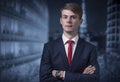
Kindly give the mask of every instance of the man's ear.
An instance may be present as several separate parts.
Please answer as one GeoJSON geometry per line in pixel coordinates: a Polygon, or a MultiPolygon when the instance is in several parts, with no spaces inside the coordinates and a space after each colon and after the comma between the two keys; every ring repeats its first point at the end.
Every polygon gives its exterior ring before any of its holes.
{"type": "Polygon", "coordinates": [[[82,24],[83,20],[81,17],[80,22],[80,26],[82,24]]]}
{"type": "Polygon", "coordinates": [[[62,20],[60,16],[60,24],[62,24],[62,20]]]}

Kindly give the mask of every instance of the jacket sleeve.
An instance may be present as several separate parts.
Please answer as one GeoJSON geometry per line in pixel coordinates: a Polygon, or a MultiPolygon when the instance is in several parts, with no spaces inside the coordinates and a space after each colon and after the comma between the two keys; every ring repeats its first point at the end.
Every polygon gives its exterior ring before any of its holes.
{"type": "Polygon", "coordinates": [[[52,76],[52,68],[50,59],[50,55],[51,53],[49,49],[50,49],[48,45],[46,44],[45,43],[43,50],[42,56],[41,59],[40,70],[39,74],[40,78],[40,82],[56,82],[57,79],[56,78],[52,76]]]}
{"type": "Polygon", "coordinates": [[[93,49],[90,54],[89,58],[88,65],[92,65],[95,66],[96,69],[93,75],[92,73],[91,75],[89,74],[73,73],[71,72],[66,72],[64,81],[67,82],[99,82],[99,66],[97,60],[97,54],[96,49],[93,49]]]}

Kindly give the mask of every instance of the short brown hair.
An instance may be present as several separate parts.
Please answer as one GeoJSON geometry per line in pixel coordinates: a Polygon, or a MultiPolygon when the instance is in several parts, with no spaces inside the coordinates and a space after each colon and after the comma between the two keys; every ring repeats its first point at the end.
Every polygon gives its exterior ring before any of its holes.
{"type": "Polygon", "coordinates": [[[65,9],[70,10],[74,13],[79,15],[80,19],[82,18],[82,13],[83,13],[82,9],[80,5],[76,3],[66,3],[61,9],[61,13],[63,9],[64,10],[65,9]]]}

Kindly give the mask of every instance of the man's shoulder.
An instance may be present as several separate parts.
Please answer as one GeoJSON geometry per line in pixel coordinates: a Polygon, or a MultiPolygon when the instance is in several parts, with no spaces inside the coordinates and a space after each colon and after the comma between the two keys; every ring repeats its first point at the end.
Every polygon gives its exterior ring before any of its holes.
{"type": "Polygon", "coordinates": [[[85,39],[81,39],[85,46],[91,48],[95,48],[97,46],[92,43],[92,42],[84,40],[85,39]]]}
{"type": "Polygon", "coordinates": [[[58,38],[53,40],[51,40],[46,43],[45,44],[45,45],[49,45],[54,46],[61,41],[62,41],[61,37],[58,38]]]}
{"type": "Polygon", "coordinates": [[[90,46],[91,47],[97,47],[91,42],[86,41],[86,45],[90,46]]]}

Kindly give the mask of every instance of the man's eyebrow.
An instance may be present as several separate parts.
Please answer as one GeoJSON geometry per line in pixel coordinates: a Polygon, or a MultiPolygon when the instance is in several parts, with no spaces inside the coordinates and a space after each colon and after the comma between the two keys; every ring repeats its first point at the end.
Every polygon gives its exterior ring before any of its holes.
{"type": "Polygon", "coordinates": [[[63,16],[67,16],[69,15],[63,14],[63,16]]]}
{"type": "MultiPolygon", "coordinates": [[[[64,14],[62,15],[65,16],[70,16],[65,14],[64,14]]],[[[70,15],[71,16],[77,16],[75,15],[70,15]]]]}

